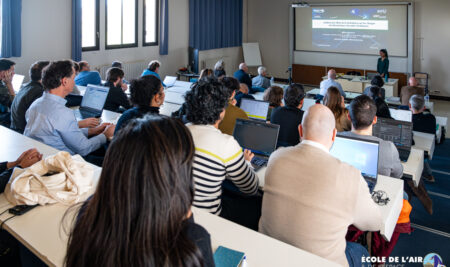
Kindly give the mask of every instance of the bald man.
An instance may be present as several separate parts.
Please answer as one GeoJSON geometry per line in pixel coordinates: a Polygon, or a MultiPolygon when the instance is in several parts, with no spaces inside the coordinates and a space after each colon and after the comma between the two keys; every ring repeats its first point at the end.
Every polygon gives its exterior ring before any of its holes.
{"type": "Polygon", "coordinates": [[[336,72],[334,69],[330,69],[328,72],[328,79],[321,82],[320,85],[320,93],[319,93],[322,97],[323,98],[327,92],[328,88],[332,86],[337,87],[339,90],[341,95],[345,98],[346,96],[345,92],[344,92],[340,83],[336,81],[335,82],[336,76],[336,72]]]}
{"type": "Polygon", "coordinates": [[[418,87],[418,83],[415,77],[410,77],[407,86],[403,86],[401,89],[400,96],[401,104],[404,106],[408,106],[411,96],[415,95],[419,95],[424,96],[425,92],[424,88],[420,87],[418,87]]]}
{"type": "Polygon", "coordinates": [[[367,184],[359,170],[328,154],[336,136],[335,121],[333,114],[325,105],[314,105],[308,109],[298,130],[301,137],[302,142],[294,147],[281,148],[272,154],[269,160],[266,172],[262,210],[259,228],[260,232],[330,260],[344,266],[361,266],[361,256],[369,254],[360,244],[346,243],[345,236],[349,225],[354,225],[359,229],[365,231],[379,231],[382,220],[379,207],[372,201],[367,184]]]}
{"type": "Polygon", "coordinates": [[[252,85],[252,81],[248,73],[248,68],[246,64],[247,63],[241,63],[239,66],[239,70],[238,70],[234,73],[234,77],[241,83],[245,83],[247,85],[251,92],[252,85]]]}

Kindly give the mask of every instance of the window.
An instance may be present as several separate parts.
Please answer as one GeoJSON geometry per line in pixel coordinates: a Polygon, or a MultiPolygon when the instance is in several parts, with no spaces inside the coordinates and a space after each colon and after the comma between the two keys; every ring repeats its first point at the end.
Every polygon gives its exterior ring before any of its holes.
{"type": "Polygon", "coordinates": [[[137,47],[137,0],[106,0],[106,49],[122,48],[129,47],[137,47]]]}
{"type": "Polygon", "coordinates": [[[157,45],[158,43],[158,4],[159,0],[144,0],[143,19],[143,45],[146,46],[157,45]]]}
{"type": "Polygon", "coordinates": [[[99,50],[99,0],[82,0],[82,51],[88,51],[99,50]]]}

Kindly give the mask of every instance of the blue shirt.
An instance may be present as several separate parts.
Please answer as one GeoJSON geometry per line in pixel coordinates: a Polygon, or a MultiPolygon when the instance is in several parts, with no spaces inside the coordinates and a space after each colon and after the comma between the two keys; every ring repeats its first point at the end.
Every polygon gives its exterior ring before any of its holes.
{"type": "Polygon", "coordinates": [[[252,79],[252,86],[255,87],[261,87],[265,89],[268,89],[266,88],[270,87],[270,80],[267,78],[261,75],[258,75],[252,79]]]}
{"type": "Polygon", "coordinates": [[[101,78],[99,73],[95,71],[82,71],[84,72],[80,72],[75,78],[75,81],[76,85],[85,86],[89,85],[87,84],[100,85],[101,83],[101,78]]]}
{"type": "Polygon", "coordinates": [[[318,93],[324,97],[327,92],[328,88],[332,86],[337,87],[340,92],[340,93],[345,99],[346,95],[342,88],[341,84],[336,81],[332,79],[328,79],[323,81],[320,84],[320,93],[318,93]]]}
{"type": "Polygon", "coordinates": [[[106,137],[103,133],[88,139],[88,128],[80,129],[73,111],[65,106],[66,100],[58,96],[45,92],[43,96],[34,101],[26,113],[25,117],[27,124],[25,128],[24,135],[53,147],[59,150],[66,151],[73,155],[78,154],[85,156],[91,152],[96,150],[107,141],[106,137]]]}
{"type": "Polygon", "coordinates": [[[149,75],[152,75],[158,78],[161,82],[164,87],[166,87],[166,86],[161,79],[158,73],[151,71],[147,69],[145,69],[141,75],[141,77],[149,75]]]}

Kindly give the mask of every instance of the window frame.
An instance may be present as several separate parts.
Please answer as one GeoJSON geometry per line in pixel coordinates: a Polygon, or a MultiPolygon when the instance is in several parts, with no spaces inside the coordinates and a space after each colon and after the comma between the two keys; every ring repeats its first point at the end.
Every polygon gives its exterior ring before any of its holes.
{"type": "Polygon", "coordinates": [[[155,31],[156,35],[155,42],[146,42],[145,38],[146,34],[146,19],[147,21],[146,12],[146,0],[143,0],[143,20],[142,41],[142,45],[145,46],[158,46],[159,42],[159,17],[160,9],[159,11],[160,5],[159,0],[156,0],[155,3],[156,7],[155,23],[155,31]]]}
{"type": "Polygon", "coordinates": [[[95,22],[96,35],[95,38],[95,46],[86,47],[82,47],[82,52],[92,51],[96,51],[100,50],[100,0],[94,0],[96,1],[95,6],[96,4],[96,8],[95,17],[96,15],[95,22]]]}
{"type": "MultiPolygon", "coordinates": [[[[108,0],[105,0],[105,50],[118,49],[123,48],[127,48],[138,47],[138,6],[139,2],[138,0],[134,0],[135,2],[135,39],[134,43],[130,44],[109,45],[108,44],[108,11],[107,13],[108,0]]],[[[123,19],[121,20],[122,34],[121,38],[123,42],[123,19]]],[[[121,0],[122,6],[122,19],[123,17],[123,1],[125,0],[121,0]]]]}

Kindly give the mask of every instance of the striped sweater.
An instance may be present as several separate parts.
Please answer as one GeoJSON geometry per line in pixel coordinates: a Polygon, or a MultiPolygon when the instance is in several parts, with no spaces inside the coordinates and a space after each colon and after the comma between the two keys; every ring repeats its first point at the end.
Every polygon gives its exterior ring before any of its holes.
{"type": "Polygon", "coordinates": [[[222,182],[226,179],[230,179],[244,194],[256,194],[258,187],[258,180],[255,174],[245,160],[242,150],[237,141],[232,136],[222,133],[212,125],[192,125],[187,125],[190,130],[193,137],[195,148],[195,154],[193,168],[193,173],[195,185],[195,193],[193,205],[214,214],[220,214],[221,208],[222,182]]]}

